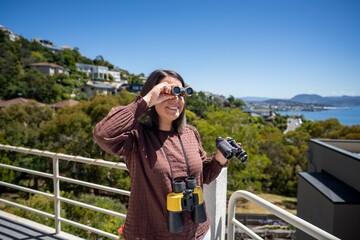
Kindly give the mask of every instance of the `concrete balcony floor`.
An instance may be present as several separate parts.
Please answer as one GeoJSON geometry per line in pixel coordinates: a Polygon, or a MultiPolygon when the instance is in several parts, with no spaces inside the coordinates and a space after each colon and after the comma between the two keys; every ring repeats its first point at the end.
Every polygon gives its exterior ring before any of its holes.
{"type": "Polygon", "coordinates": [[[0,240],[13,240],[17,239],[26,240],[31,240],[29,239],[35,240],[39,239],[44,240],[82,240],[84,239],[62,232],[58,235],[55,234],[55,229],[38,223],[33,221],[16,216],[0,210],[0,240]]]}

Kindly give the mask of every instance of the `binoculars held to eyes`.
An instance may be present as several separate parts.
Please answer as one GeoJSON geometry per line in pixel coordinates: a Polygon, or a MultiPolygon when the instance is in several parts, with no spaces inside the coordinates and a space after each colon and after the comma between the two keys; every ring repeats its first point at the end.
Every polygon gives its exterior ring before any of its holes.
{"type": "Polygon", "coordinates": [[[183,87],[173,86],[171,90],[171,94],[174,95],[187,96],[191,96],[193,93],[193,89],[190,87],[185,87],[185,88],[183,87]]]}
{"type": "Polygon", "coordinates": [[[244,163],[247,159],[248,157],[246,153],[241,147],[239,144],[237,144],[235,140],[229,137],[225,138],[220,137],[216,139],[216,145],[217,147],[226,159],[229,159],[235,156],[238,159],[242,162],[244,163]]]}
{"type": "Polygon", "coordinates": [[[183,229],[182,216],[182,212],[187,211],[191,212],[192,219],[196,224],[200,223],[205,222],[207,218],[204,204],[203,199],[203,195],[201,186],[196,186],[195,178],[191,177],[186,177],[185,181],[179,180],[175,180],[173,183],[173,192],[167,195],[167,209],[169,213],[169,220],[168,218],[169,226],[169,231],[173,233],[181,232],[183,229]]]}

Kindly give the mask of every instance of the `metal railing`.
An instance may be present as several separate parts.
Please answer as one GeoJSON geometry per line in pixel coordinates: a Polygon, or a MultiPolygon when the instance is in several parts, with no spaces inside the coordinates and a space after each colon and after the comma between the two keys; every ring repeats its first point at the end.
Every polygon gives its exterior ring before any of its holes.
{"type": "Polygon", "coordinates": [[[54,190],[52,194],[24,187],[1,181],[0,180],[0,185],[29,193],[38,194],[48,198],[52,198],[54,201],[54,214],[49,213],[4,199],[0,198],[0,203],[2,203],[39,214],[54,220],[56,234],[61,233],[61,224],[62,222],[112,239],[118,239],[118,236],[92,227],[72,221],[68,219],[61,217],[60,212],[61,208],[60,203],[62,202],[86,208],[95,211],[118,217],[125,218],[125,214],[120,213],[99,207],[94,206],[60,196],[60,181],[71,183],[106,191],[127,196],[131,195],[129,191],[119,189],[74,179],[60,176],[59,171],[59,161],[62,160],[71,161],[105,167],[112,169],[128,170],[125,164],[120,162],[116,163],[98,159],[87,158],[39,150],[0,144],[0,150],[4,150],[52,158],[53,173],[47,173],[20,167],[0,163],[0,167],[26,173],[48,178],[53,179],[54,190]]]}
{"type": "MultiPolygon", "coordinates": [[[[60,181],[71,183],[106,191],[127,196],[131,195],[129,191],[114,188],[60,176],[59,169],[59,160],[71,161],[105,167],[112,169],[127,170],[126,165],[122,163],[111,162],[100,159],[95,159],[57,153],[52,152],[0,144],[0,150],[6,150],[19,153],[23,153],[51,158],[52,160],[53,173],[46,173],[25,168],[0,163],[0,167],[43,177],[49,178],[53,180],[54,190],[52,194],[5,182],[0,181],[0,185],[10,188],[34,194],[38,194],[54,200],[54,214],[45,212],[0,198],[0,203],[6,204],[42,215],[54,220],[56,234],[61,233],[61,222],[113,239],[118,239],[118,236],[86,225],[75,222],[65,218],[61,217],[60,213],[61,207],[60,203],[62,202],[82,207],[106,214],[118,217],[125,218],[125,214],[120,213],[87,204],[66,198],[60,196],[60,181]]],[[[230,198],[228,206],[228,239],[234,239],[235,231],[235,225],[252,238],[258,240],[263,239],[249,228],[238,221],[235,217],[236,203],[239,198],[244,198],[266,209],[275,215],[297,228],[318,239],[340,240],[338,238],[313,225],[294,215],[261,198],[247,191],[240,190],[233,193],[230,198]]]]}
{"type": "Polygon", "coordinates": [[[249,236],[254,239],[259,240],[264,240],[252,230],[241,223],[235,218],[236,203],[239,198],[244,198],[266,209],[273,214],[280,218],[313,237],[317,239],[324,240],[340,240],[340,239],[315,226],[296,216],[267,201],[247,191],[240,190],[233,193],[230,198],[228,208],[228,239],[234,239],[235,231],[235,226],[239,227],[243,231],[249,236]]]}

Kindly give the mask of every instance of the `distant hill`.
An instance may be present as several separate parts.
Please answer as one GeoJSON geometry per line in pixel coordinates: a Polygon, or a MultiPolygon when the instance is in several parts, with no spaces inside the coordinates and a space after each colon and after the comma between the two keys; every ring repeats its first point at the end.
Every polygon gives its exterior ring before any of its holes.
{"type": "Polygon", "coordinates": [[[322,101],[323,97],[319,96],[321,95],[311,94],[299,94],[290,99],[292,101],[304,103],[317,103],[322,101]]]}
{"type": "Polygon", "coordinates": [[[336,105],[334,106],[341,105],[360,105],[360,96],[348,96],[328,97],[323,97],[319,95],[313,94],[299,94],[290,99],[291,101],[303,103],[323,104],[324,105],[336,105]]]}
{"type": "Polygon", "coordinates": [[[262,97],[241,97],[241,99],[245,102],[252,102],[265,101],[269,99],[270,98],[262,97]]]}
{"type": "Polygon", "coordinates": [[[264,102],[271,105],[285,106],[289,106],[292,107],[290,106],[308,105],[308,103],[297,102],[292,100],[284,99],[271,99],[264,101],[264,102]]]}

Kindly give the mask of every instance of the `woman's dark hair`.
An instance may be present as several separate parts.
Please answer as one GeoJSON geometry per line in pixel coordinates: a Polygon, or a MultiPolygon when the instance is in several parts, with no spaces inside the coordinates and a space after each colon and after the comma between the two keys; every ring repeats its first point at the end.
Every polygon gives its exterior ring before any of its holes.
{"type": "MultiPolygon", "coordinates": [[[[143,97],[156,85],[160,83],[162,79],[163,79],[168,76],[172,77],[180,81],[182,85],[182,87],[186,87],[183,79],[179,74],[174,71],[170,70],[155,70],[149,75],[140,94],[143,97]]],[[[175,130],[180,131],[182,126],[182,125],[186,124],[185,107],[184,108],[182,112],[181,112],[179,117],[175,120],[173,122],[173,126],[175,130]]],[[[154,127],[159,130],[159,118],[154,106],[149,109],[150,110],[148,114],[153,127],[154,127]]]]}

